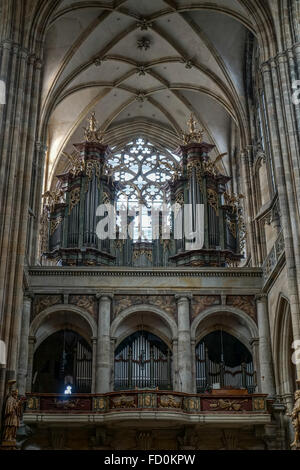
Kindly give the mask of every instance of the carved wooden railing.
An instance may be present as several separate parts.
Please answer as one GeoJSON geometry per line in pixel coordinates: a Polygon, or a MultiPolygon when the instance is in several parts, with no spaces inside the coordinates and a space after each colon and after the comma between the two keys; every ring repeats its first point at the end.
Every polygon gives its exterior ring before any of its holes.
{"type": "Polygon", "coordinates": [[[113,392],[105,394],[73,394],[68,396],[60,394],[27,394],[27,400],[25,413],[102,413],[117,411],[139,411],[143,410],[168,411],[186,413],[212,413],[216,412],[227,413],[268,413],[266,395],[260,394],[248,394],[247,391],[235,390],[220,390],[205,394],[188,394],[184,393],[153,390],[134,390],[136,391],[117,392],[113,392]]]}

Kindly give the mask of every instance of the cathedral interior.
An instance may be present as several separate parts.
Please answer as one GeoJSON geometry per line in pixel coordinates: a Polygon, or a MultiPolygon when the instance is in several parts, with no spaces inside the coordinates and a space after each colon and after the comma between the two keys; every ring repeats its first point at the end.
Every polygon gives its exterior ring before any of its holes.
{"type": "Polygon", "coordinates": [[[300,448],[300,360],[297,353],[300,343],[300,102],[297,91],[300,85],[300,2],[296,0],[1,0],[0,7],[0,171],[0,338],[1,342],[0,395],[2,446],[31,450],[284,450],[300,448]],[[22,417],[17,427],[5,412],[10,387],[16,387],[22,400],[22,417]]]}

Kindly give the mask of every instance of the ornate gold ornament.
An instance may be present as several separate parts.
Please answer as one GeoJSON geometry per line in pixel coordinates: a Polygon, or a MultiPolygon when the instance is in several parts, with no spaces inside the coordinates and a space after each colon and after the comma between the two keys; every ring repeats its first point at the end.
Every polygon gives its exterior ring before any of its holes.
{"type": "Polygon", "coordinates": [[[236,222],[231,220],[228,220],[227,218],[227,222],[229,230],[233,237],[236,238],[236,222]]]}
{"type": "Polygon", "coordinates": [[[196,178],[198,183],[200,187],[201,192],[203,192],[202,180],[203,172],[203,167],[201,162],[197,160],[192,160],[194,161],[188,162],[187,167],[187,173],[188,179],[190,179],[192,175],[193,170],[195,167],[196,178]]]}
{"type": "Polygon", "coordinates": [[[164,395],[160,397],[160,402],[159,407],[162,408],[181,408],[181,398],[178,398],[171,395],[164,395]]]}
{"type": "Polygon", "coordinates": [[[184,202],[184,195],[183,191],[179,191],[178,193],[177,191],[175,198],[175,202],[181,206],[183,206],[184,202]]]}
{"type": "Polygon", "coordinates": [[[265,409],[265,402],[264,398],[255,398],[253,401],[253,409],[256,411],[261,411],[265,409]]]}
{"type": "Polygon", "coordinates": [[[88,142],[92,142],[103,143],[103,135],[101,131],[100,132],[99,124],[95,116],[95,112],[93,112],[88,120],[88,127],[84,128],[84,136],[86,141],[88,142]]]}
{"type": "Polygon", "coordinates": [[[97,178],[99,178],[101,173],[100,164],[101,163],[97,160],[88,160],[86,163],[85,172],[88,177],[89,180],[91,180],[94,172],[96,174],[97,178]]]}
{"type": "Polygon", "coordinates": [[[130,396],[122,395],[119,397],[113,398],[112,400],[113,406],[113,408],[123,408],[121,409],[130,408],[136,408],[135,400],[134,396],[130,396]]]}
{"type": "Polygon", "coordinates": [[[59,409],[70,410],[74,409],[79,408],[82,406],[79,399],[75,399],[61,400],[54,399],[53,403],[55,407],[59,409]]]}
{"type": "Polygon", "coordinates": [[[213,208],[216,213],[217,215],[218,213],[218,195],[216,191],[212,189],[207,189],[208,204],[213,208]]]}
{"type": "Polygon", "coordinates": [[[204,130],[201,130],[198,121],[196,121],[193,113],[192,113],[189,120],[187,122],[188,128],[188,132],[183,134],[182,139],[183,137],[183,142],[185,145],[193,142],[194,143],[201,143],[202,141],[204,130]]]}
{"type": "Polygon", "coordinates": [[[28,396],[26,405],[27,409],[32,411],[34,410],[38,410],[39,408],[39,398],[35,397],[29,397],[28,396]]]}
{"type": "Polygon", "coordinates": [[[102,203],[105,204],[110,204],[110,197],[108,193],[104,191],[103,194],[103,198],[102,203]]]}
{"type": "Polygon", "coordinates": [[[247,399],[239,401],[235,400],[228,400],[221,399],[209,404],[210,408],[213,409],[218,409],[228,411],[241,411],[242,409],[242,404],[249,401],[247,399]]]}
{"type": "Polygon", "coordinates": [[[133,259],[135,260],[139,258],[143,255],[145,255],[151,262],[152,260],[152,250],[150,249],[145,249],[137,250],[139,249],[134,249],[133,254],[133,259]]]}
{"type": "Polygon", "coordinates": [[[44,205],[49,208],[50,212],[53,212],[54,209],[56,204],[60,204],[65,202],[64,199],[64,191],[61,189],[57,189],[53,191],[46,191],[42,196],[42,197],[44,201],[44,205]]]}
{"type": "Polygon", "coordinates": [[[80,199],[80,187],[76,187],[70,192],[69,199],[69,214],[70,214],[73,208],[79,203],[80,199]]]}
{"type": "Polygon", "coordinates": [[[106,402],[105,398],[101,397],[94,397],[93,402],[93,409],[96,411],[105,411],[106,409],[106,402]]]}
{"type": "Polygon", "coordinates": [[[57,229],[61,223],[64,217],[60,216],[55,219],[50,221],[50,235],[54,235],[53,234],[57,229]]]}
{"type": "Polygon", "coordinates": [[[73,155],[66,152],[62,152],[62,156],[63,155],[68,158],[72,166],[70,170],[70,172],[73,176],[77,176],[78,175],[82,172],[84,171],[84,166],[85,168],[84,162],[78,154],[73,154],[73,155]]]}

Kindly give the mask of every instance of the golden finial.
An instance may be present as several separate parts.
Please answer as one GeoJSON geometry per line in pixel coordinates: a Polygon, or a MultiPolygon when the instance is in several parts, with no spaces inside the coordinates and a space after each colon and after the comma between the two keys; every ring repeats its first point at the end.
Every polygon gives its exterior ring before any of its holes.
{"type": "Polygon", "coordinates": [[[84,128],[85,133],[84,131],[85,140],[88,142],[97,142],[102,143],[103,141],[103,135],[100,130],[98,121],[97,120],[95,114],[95,112],[92,112],[90,116],[87,121],[88,121],[88,127],[84,128]]]}
{"type": "Polygon", "coordinates": [[[192,142],[200,143],[202,142],[202,138],[204,131],[200,129],[200,126],[193,113],[192,113],[188,121],[187,120],[188,131],[187,133],[183,133],[183,140],[184,144],[188,144],[192,142]]]}

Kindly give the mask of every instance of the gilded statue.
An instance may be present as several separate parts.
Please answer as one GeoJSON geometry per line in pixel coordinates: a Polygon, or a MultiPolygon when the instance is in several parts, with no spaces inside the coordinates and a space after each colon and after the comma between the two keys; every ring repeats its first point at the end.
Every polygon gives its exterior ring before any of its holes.
{"type": "Polygon", "coordinates": [[[2,437],[2,448],[7,448],[9,447],[15,449],[16,447],[16,434],[18,429],[20,425],[20,421],[22,414],[24,398],[18,398],[18,389],[11,389],[14,382],[13,380],[10,384],[10,389],[5,403],[4,418],[3,430],[2,437]]]}
{"type": "Polygon", "coordinates": [[[294,398],[295,396],[295,402],[293,410],[291,414],[292,419],[292,423],[295,431],[295,437],[293,442],[290,447],[295,447],[296,449],[300,449],[300,389],[295,392],[294,398]]]}

